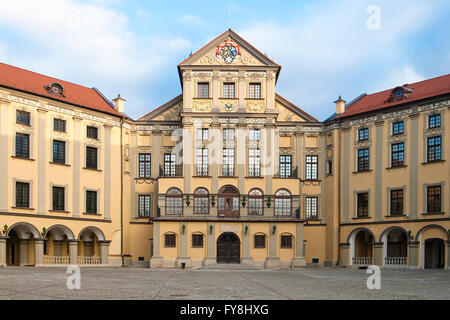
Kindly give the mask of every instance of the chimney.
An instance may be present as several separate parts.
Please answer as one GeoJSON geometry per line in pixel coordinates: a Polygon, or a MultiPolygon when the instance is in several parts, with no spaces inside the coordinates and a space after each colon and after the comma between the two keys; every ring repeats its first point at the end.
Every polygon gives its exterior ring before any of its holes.
{"type": "Polygon", "coordinates": [[[344,112],[345,110],[346,101],[341,98],[341,96],[339,96],[338,100],[334,101],[334,102],[336,105],[336,114],[340,114],[344,112]]]}
{"type": "Polygon", "coordinates": [[[123,113],[124,111],[124,103],[126,100],[121,97],[119,93],[117,97],[113,100],[115,108],[118,112],[123,113]]]}

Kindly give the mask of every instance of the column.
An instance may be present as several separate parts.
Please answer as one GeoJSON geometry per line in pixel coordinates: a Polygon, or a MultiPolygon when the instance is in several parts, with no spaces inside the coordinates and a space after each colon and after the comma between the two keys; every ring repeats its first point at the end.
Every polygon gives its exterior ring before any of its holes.
{"type": "Polygon", "coordinates": [[[274,146],[279,144],[274,140],[278,138],[274,134],[275,132],[273,124],[266,124],[264,128],[265,132],[266,132],[265,137],[265,141],[263,141],[263,149],[261,155],[262,157],[261,162],[264,167],[264,172],[266,183],[266,189],[265,194],[273,194],[272,185],[273,184],[272,179],[274,172],[274,163],[276,159],[274,158],[275,154],[275,148],[274,146]]]}
{"type": "Polygon", "coordinates": [[[339,265],[344,267],[348,267],[350,264],[350,243],[340,243],[340,249],[341,251],[339,265]]]}
{"type": "Polygon", "coordinates": [[[153,255],[150,260],[150,268],[161,268],[162,266],[162,256],[160,256],[160,244],[161,240],[160,229],[160,222],[156,221],[153,221],[153,255]]]}
{"type": "MultiPolygon", "coordinates": [[[[350,128],[343,128],[343,134],[344,138],[343,145],[343,172],[342,176],[343,182],[342,198],[343,206],[343,222],[350,222],[350,199],[352,195],[349,190],[350,190],[350,148],[350,128]]],[[[340,168],[337,169],[340,170],[340,168]]]]}
{"type": "Polygon", "coordinates": [[[79,240],[75,239],[70,239],[69,241],[68,239],[69,253],[69,260],[70,265],[77,265],[78,263],[78,246],[79,240]]]}
{"type": "Polygon", "coordinates": [[[82,133],[81,132],[81,124],[82,118],[73,117],[74,129],[73,154],[73,212],[72,217],[80,217],[80,184],[81,162],[81,141],[80,141],[82,133]]]}
{"type": "MultiPolygon", "coordinates": [[[[138,198],[135,192],[136,179],[135,179],[138,175],[136,171],[137,167],[137,157],[139,156],[136,151],[137,141],[137,131],[130,131],[130,169],[129,167],[130,174],[130,179],[131,201],[130,205],[131,211],[130,216],[132,221],[138,216],[137,203],[138,198]]],[[[155,160],[151,159],[151,164],[155,160]]],[[[153,210],[150,211],[153,212],[153,210]]]]}
{"type": "Polygon", "coordinates": [[[374,259],[373,264],[379,266],[383,266],[384,264],[384,243],[382,242],[375,242],[374,244],[373,242],[374,252],[374,259]]]}
{"type": "Polygon", "coordinates": [[[185,70],[182,75],[183,79],[183,112],[192,112],[192,79],[191,70],[185,70]]]}
{"type": "Polygon", "coordinates": [[[46,214],[46,191],[48,188],[46,184],[46,166],[47,168],[46,153],[47,150],[46,145],[46,122],[47,110],[38,108],[38,167],[38,214],[46,214]]]}
{"type": "MultiPolygon", "coordinates": [[[[446,241],[447,260],[446,264],[445,269],[450,270],[450,240],[446,240],[445,243],[446,241]]],[[[0,250],[0,255],[1,253],[1,248],[0,250]]],[[[1,266],[1,261],[0,264],[1,266]]]]}
{"type": "Polygon", "coordinates": [[[408,252],[409,252],[408,256],[408,260],[409,268],[412,269],[418,269],[420,268],[419,263],[419,254],[420,242],[418,241],[409,241],[408,244],[408,252]]]}
{"type": "Polygon", "coordinates": [[[46,240],[41,238],[37,238],[35,239],[34,239],[35,259],[35,267],[43,266],[44,264],[44,240],[46,240]]]}
{"type": "MultiPolygon", "coordinates": [[[[6,100],[0,99],[0,181],[8,181],[8,157],[10,153],[8,149],[8,142],[9,112],[10,108],[9,107],[10,102],[6,100]]],[[[4,211],[8,211],[8,187],[9,183],[0,183],[0,210],[4,211]]]]}
{"type": "Polygon", "coordinates": [[[245,178],[247,175],[246,168],[247,150],[245,140],[246,142],[246,135],[245,128],[246,130],[246,125],[242,123],[239,123],[236,129],[236,137],[235,156],[235,160],[237,172],[234,173],[238,178],[238,186],[239,192],[243,194],[245,191],[245,178]]]}
{"type": "Polygon", "coordinates": [[[239,71],[238,80],[238,100],[239,98],[238,112],[246,112],[246,100],[245,100],[247,96],[247,85],[246,80],[245,71],[241,70],[239,71]]]}
{"type": "Polygon", "coordinates": [[[180,232],[179,230],[180,238],[180,244],[179,242],[180,250],[180,256],[177,257],[176,262],[176,267],[181,268],[182,268],[182,263],[186,264],[185,265],[185,269],[190,267],[190,257],[189,257],[187,252],[188,248],[188,223],[186,222],[180,222],[180,232]]]}
{"type": "MultiPolygon", "coordinates": [[[[191,169],[193,164],[192,151],[193,153],[192,134],[192,125],[188,125],[184,124],[183,127],[183,142],[182,140],[183,148],[182,152],[183,154],[182,164],[183,166],[183,177],[187,177],[184,180],[184,193],[191,193],[190,186],[191,169]]],[[[177,159],[179,156],[177,154],[177,159]]]]}
{"type": "Polygon", "coordinates": [[[107,240],[100,240],[98,241],[99,249],[99,254],[101,258],[101,264],[104,265],[109,265],[109,246],[111,241],[107,240]]]}
{"type": "MultiPolygon", "coordinates": [[[[383,137],[383,127],[384,121],[375,121],[376,133],[375,160],[375,220],[380,221],[384,218],[382,216],[383,206],[382,197],[383,191],[382,178],[384,170],[383,161],[383,151],[385,144],[383,137]]],[[[378,266],[380,264],[374,263],[378,266]]]]}
{"type": "Polygon", "coordinates": [[[215,230],[216,224],[212,222],[210,222],[209,224],[208,222],[207,241],[207,257],[203,260],[203,265],[215,264],[217,262],[215,252],[215,230]]]}
{"type": "Polygon", "coordinates": [[[250,265],[254,266],[254,262],[250,254],[251,240],[251,223],[244,223],[243,226],[242,243],[243,241],[243,257],[241,263],[243,264],[250,265]]]}
{"type": "Polygon", "coordinates": [[[151,214],[153,217],[157,217],[158,209],[158,199],[157,190],[159,190],[157,177],[159,177],[161,161],[163,156],[161,153],[162,138],[161,134],[161,130],[153,130],[151,134],[152,134],[152,141],[151,146],[152,144],[151,163],[151,177],[157,180],[153,180],[154,186],[154,197],[151,201],[153,208],[152,206],[151,214]]]}
{"type": "Polygon", "coordinates": [[[271,71],[267,71],[266,84],[266,99],[267,107],[266,109],[268,113],[272,113],[276,112],[275,107],[275,72],[271,71]]]}
{"type": "MultiPolygon", "coordinates": [[[[104,150],[105,154],[104,159],[105,159],[104,172],[104,219],[108,221],[111,217],[111,132],[112,126],[104,125],[105,130],[104,150]]],[[[134,183],[131,184],[134,186],[134,183]]]]}
{"type": "Polygon", "coordinates": [[[6,237],[0,236],[0,267],[4,267],[7,266],[6,258],[7,246],[7,241],[9,238],[10,237],[6,237]]]}
{"type": "Polygon", "coordinates": [[[418,215],[418,186],[419,186],[418,182],[419,156],[419,112],[414,114],[410,115],[410,131],[411,133],[409,137],[410,143],[410,160],[408,164],[409,166],[409,186],[408,184],[409,192],[409,214],[408,219],[413,220],[417,219],[418,215]]]}
{"type": "Polygon", "coordinates": [[[28,265],[29,261],[28,259],[29,257],[29,251],[28,253],[29,245],[29,239],[21,239],[19,240],[20,252],[20,266],[23,266],[28,265]]]}
{"type": "Polygon", "coordinates": [[[303,223],[299,221],[296,225],[296,235],[295,252],[295,256],[292,261],[292,268],[299,268],[306,267],[306,264],[304,256],[304,251],[303,230],[303,223]]]}
{"type": "Polygon", "coordinates": [[[265,268],[268,269],[279,268],[280,266],[280,260],[277,254],[277,247],[278,243],[277,241],[278,237],[277,230],[277,224],[273,223],[272,223],[268,226],[270,226],[269,235],[269,255],[266,259],[264,265],[265,268]]]}

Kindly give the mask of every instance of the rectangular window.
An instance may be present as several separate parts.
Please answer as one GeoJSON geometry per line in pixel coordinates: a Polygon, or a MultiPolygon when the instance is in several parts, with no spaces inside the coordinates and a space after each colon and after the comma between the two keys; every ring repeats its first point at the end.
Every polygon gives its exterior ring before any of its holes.
{"type": "Polygon", "coordinates": [[[145,153],[140,153],[139,156],[139,178],[150,178],[151,176],[151,154],[145,153]]]}
{"type": "Polygon", "coordinates": [[[65,142],[63,141],[53,140],[53,161],[54,163],[65,164],[65,142]]]}
{"type": "Polygon", "coordinates": [[[404,166],[404,143],[403,142],[401,143],[392,144],[391,146],[391,167],[399,167],[404,166]]]}
{"type": "Polygon", "coordinates": [[[365,149],[359,149],[358,152],[358,172],[367,171],[369,171],[369,149],[367,148],[365,149]]]}
{"type": "Polygon", "coordinates": [[[16,157],[27,158],[31,157],[30,156],[29,137],[29,135],[27,134],[16,133],[16,149],[15,147],[16,153],[16,157]]]}
{"type": "Polygon", "coordinates": [[[98,128],[93,126],[87,126],[87,138],[96,139],[98,139],[98,128]]]}
{"type": "Polygon", "coordinates": [[[95,191],[86,191],[86,213],[97,214],[97,192],[95,191]]]}
{"type": "Polygon", "coordinates": [[[20,182],[16,182],[16,207],[18,207],[29,208],[30,206],[30,193],[29,195],[30,189],[30,184],[28,183],[20,182]]]}
{"type": "Polygon", "coordinates": [[[280,170],[279,174],[281,178],[284,178],[291,177],[292,169],[292,156],[290,155],[280,155],[280,170]]]}
{"type": "Polygon", "coordinates": [[[367,128],[362,128],[364,129],[359,129],[359,141],[364,141],[369,139],[369,129],[367,128]]]}
{"type": "Polygon", "coordinates": [[[192,237],[192,247],[195,248],[203,248],[203,234],[193,234],[192,237]]]}
{"type": "Polygon", "coordinates": [[[261,83],[250,83],[249,90],[249,98],[254,99],[261,99],[261,83]]]}
{"type": "Polygon", "coordinates": [[[62,132],[66,132],[66,121],[61,119],[56,119],[55,117],[54,122],[54,131],[62,132]]]}
{"type": "Polygon", "coordinates": [[[150,195],[139,195],[139,213],[138,211],[139,217],[150,217],[150,195]]]}
{"type": "Polygon", "coordinates": [[[261,133],[260,129],[249,129],[249,141],[260,141],[261,139],[261,133]]]}
{"type": "Polygon", "coordinates": [[[328,160],[327,163],[327,174],[329,175],[333,174],[333,164],[332,160],[328,160]]]}
{"type": "Polygon", "coordinates": [[[261,164],[260,153],[260,149],[256,148],[250,148],[249,151],[249,176],[261,176],[261,164]]]}
{"type": "Polygon", "coordinates": [[[358,193],[357,196],[357,217],[368,217],[368,193],[358,193]]]}
{"type": "Polygon", "coordinates": [[[198,176],[208,176],[208,148],[197,148],[197,155],[196,174],[198,176]]]}
{"type": "Polygon", "coordinates": [[[428,187],[427,188],[427,212],[431,213],[434,212],[441,212],[441,186],[430,186],[428,187]]]}
{"type": "Polygon", "coordinates": [[[394,135],[403,134],[404,132],[404,125],[403,121],[393,122],[393,127],[392,134],[394,135]]]}
{"type": "Polygon", "coordinates": [[[223,133],[223,137],[225,141],[234,141],[234,129],[224,129],[223,133]]]}
{"type": "Polygon", "coordinates": [[[174,234],[165,234],[165,247],[170,247],[175,248],[176,246],[176,235],[174,234]]]}
{"type": "Polygon", "coordinates": [[[318,156],[316,155],[309,155],[307,156],[306,157],[306,180],[317,180],[318,178],[318,156]]]}
{"type": "Polygon", "coordinates": [[[264,248],[266,247],[265,240],[265,235],[255,235],[254,238],[254,248],[264,248]]]}
{"type": "Polygon", "coordinates": [[[198,98],[209,98],[209,83],[198,83],[198,98]]]}
{"type": "Polygon", "coordinates": [[[317,212],[318,204],[318,198],[316,197],[306,197],[306,218],[317,218],[318,216],[317,212]]]}
{"type": "Polygon", "coordinates": [[[17,110],[16,113],[16,122],[17,124],[30,125],[30,113],[25,111],[17,110]]]}
{"type": "Polygon", "coordinates": [[[431,115],[430,114],[428,123],[429,125],[429,129],[436,128],[441,126],[441,115],[439,114],[435,115],[431,115]]]}
{"type": "Polygon", "coordinates": [[[292,236],[290,235],[282,235],[281,238],[281,248],[292,248],[292,236]]]}
{"type": "Polygon", "coordinates": [[[176,155],[174,154],[164,154],[164,176],[175,176],[176,174],[176,155]]]}
{"type": "Polygon", "coordinates": [[[209,130],[206,128],[201,128],[197,129],[197,140],[200,141],[208,141],[209,137],[209,130]]]}
{"type": "Polygon", "coordinates": [[[438,161],[442,160],[441,136],[438,136],[434,137],[429,137],[427,140],[427,161],[429,162],[438,161]]]}
{"type": "Polygon", "coordinates": [[[225,176],[234,176],[234,149],[232,148],[224,148],[223,151],[223,156],[222,175],[225,176]]]}
{"type": "Polygon", "coordinates": [[[391,190],[390,195],[390,215],[402,215],[403,213],[403,190],[391,190]]]}
{"type": "Polygon", "coordinates": [[[53,210],[58,211],[64,211],[65,209],[65,188],[63,187],[52,187],[52,200],[53,210]]]}
{"type": "Polygon", "coordinates": [[[229,98],[234,99],[235,97],[235,84],[233,83],[224,83],[223,86],[223,97],[225,98],[229,98]]]}
{"type": "Polygon", "coordinates": [[[97,163],[97,148],[91,147],[86,147],[86,168],[92,169],[96,169],[98,168],[97,163]]]}

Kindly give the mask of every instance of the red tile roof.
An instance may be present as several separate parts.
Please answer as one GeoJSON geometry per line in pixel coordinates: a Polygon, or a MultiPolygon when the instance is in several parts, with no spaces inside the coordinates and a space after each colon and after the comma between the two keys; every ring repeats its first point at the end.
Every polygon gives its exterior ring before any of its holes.
{"type": "Polygon", "coordinates": [[[450,74],[446,75],[410,84],[403,85],[404,88],[412,89],[412,93],[407,93],[407,98],[390,102],[388,100],[394,88],[371,94],[365,95],[347,107],[344,113],[337,116],[341,118],[386,108],[428,98],[444,94],[450,93],[450,74]]]}
{"type": "Polygon", "coordinates": [[[121,117],[125,114],[117,112],[101,95],[96,89],[86,87],[47,76],[23,69],[2,63],[0,63],[0,86],[2,86],[37,95],[67,103],[83,107],[93,110],[121,117]],[[57,83],[63,87],[63,96],[59,96],[48,92],[46,87],[53,83],[57,83]]]}

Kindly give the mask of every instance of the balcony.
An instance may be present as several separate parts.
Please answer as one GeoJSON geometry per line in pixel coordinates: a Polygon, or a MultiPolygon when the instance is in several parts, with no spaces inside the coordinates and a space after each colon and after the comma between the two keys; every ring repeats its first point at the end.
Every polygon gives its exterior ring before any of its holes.
{"type": "Polygon", "coordinates": [[[162,177],[182,177],[183,175],[183,168],[182,164],[173,164],[163,166],[165,165],[160,166],[159,171],[159,176],[162,177]]]}
{"type": "Polygon", "coordinates": [[[352,264],[358,266],[367,266],[372,265],[372,262],[373,258],[371,257],[353,257],[353,259],[352,264]]]}
{"type": "Polygon", "coordinates": [[[218,210],[217,204],[213,207],[211,206],[203,210],[202,213],[195,213],[192,203],[189,207],[185,205],[181,208],[179,208],[178,213],[165,214],[164,212],[166,211],[164,206],[160,207],[157,214],[156,220],[197,220],[202,221],[206,220],[223,221],[277,221],[281,220],[292,221],[300,221],[299,210],[292,209],[291,214],[275,214],[274,209],[265,207],[262,213],[254,211],[252,212],[247,209],[247,207],[241,207],[240,210],[231,210],[228,213],[223,210],[218,210]]]}
{"type": "Polygon", "coordinates": [[[296,167],[282,167],[280,170],[279,166],[277,169],[276,167],[273,177],[278,178],[298,178],[298,168],[296,167]]]}
{"type": "Polygon", "coordinates": [[[407,265],[407,257],[385,257],[385,266],[393,267],[398,268],[406,267],[407,265]]]}

